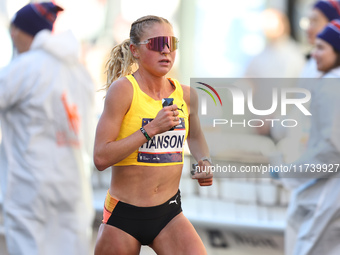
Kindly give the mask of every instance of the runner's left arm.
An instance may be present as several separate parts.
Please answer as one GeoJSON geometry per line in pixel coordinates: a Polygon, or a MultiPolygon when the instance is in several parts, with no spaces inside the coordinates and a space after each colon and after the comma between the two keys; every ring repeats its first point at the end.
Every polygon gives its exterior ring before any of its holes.
{"type": "Polygon", "coordinates": [[[187,86],[183,86],[184,95],[184,99],[185,99],[189,108],[189,124],[188,145],[191,153],[193,157],[197,160],[200,172],[195,173],[192,177],[193,179],[197,179],[201,186],[208,186],[212,185],[213,179],[213,175],[209,169],[211,165],[208,161],[201,159],[206,158],[210,158],[209,149],[201,127],[198,115],[198,97],[197,92],[193,89],[187,86]]]}

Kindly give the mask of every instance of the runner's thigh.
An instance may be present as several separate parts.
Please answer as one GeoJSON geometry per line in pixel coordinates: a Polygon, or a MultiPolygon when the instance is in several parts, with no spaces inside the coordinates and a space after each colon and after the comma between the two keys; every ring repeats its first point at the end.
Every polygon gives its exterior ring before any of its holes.
{"type": "Polygon", "coordinates": [[[181,213],[170,221],[167,225],[158,235],[149,247],[153,248],[158,255],[170,255],[174,254],[179,255],[207,255],[206,251],[202,241],[194,228],[187,218],[181,213]]]}
{"type": "Polygon", "coordinates": [[[113,226],[105,224],[101,224],[98,233],[95,249],[95,255],[138,255],[140,251],[141,246],[139,242],[133,237],[127,233],[113,226]]]}

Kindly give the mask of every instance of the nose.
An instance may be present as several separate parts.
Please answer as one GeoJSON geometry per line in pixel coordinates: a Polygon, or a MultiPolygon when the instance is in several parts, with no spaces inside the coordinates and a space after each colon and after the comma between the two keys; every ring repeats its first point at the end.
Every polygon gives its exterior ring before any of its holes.
{"type": "Polygon", "coordinates": [[[316,59],[318,54],[316,47],[315,49],[314,47],[311,53],[312,58],[316,59]]]}
{"type": "Polygon", "coordinates": [[[164,54],[168,54],[172,51],[170,51],[170,47],[168,43],[166,43],[165,42],[164,47],[161,53],[164,54]]]}
{"type": "Polygon", "coordinates": [[[12,39],[15,34],[15,32],[16,32],[14,27],[12,26],[10,26],[9,31],[11,38],[12,36],[12,39]]]}
{"type": "Polygon", "coordinates": [[[314,44],[314,42],[316,35],[315,29],[313,27],[309,26],[306,31],[306,34],[310,44],[314,44]]]}

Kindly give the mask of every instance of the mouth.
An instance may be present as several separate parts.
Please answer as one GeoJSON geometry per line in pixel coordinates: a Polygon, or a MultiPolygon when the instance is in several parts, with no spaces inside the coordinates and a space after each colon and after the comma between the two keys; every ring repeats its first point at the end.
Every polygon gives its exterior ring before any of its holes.
{"type": "Polygon", "coordinates": [[[163,63],[168,63],[166,64],[170,63],[170,60],[169,59],[163,59],[158,62],[163,63]]]}

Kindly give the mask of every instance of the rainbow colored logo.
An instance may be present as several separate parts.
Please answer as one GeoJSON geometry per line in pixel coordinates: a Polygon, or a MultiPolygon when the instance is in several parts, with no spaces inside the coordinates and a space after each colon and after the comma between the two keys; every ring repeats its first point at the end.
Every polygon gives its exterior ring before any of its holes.
{"type": "MultiPolygon", "coordinates": [[[[211,86],[205,83],[201,82],[195,82],[197,83],[205,86],[211,90],[217,97],[222,107],[222,102],[220,97],[216,90],[211,86]]],[[[204,91],[208,94],[210,95],[210,96],[213,100],[216,106],[217,106],[216,100],[215,99],[212,93],[208,90],[204,88],[199,87],[195,87],[197,88],[204,91]]]]}

